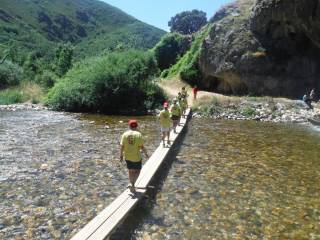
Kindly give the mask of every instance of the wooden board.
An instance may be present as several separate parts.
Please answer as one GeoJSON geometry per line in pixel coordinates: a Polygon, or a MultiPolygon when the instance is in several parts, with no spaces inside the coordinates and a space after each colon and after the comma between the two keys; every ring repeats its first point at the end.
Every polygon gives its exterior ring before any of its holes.
{"type": "MultiPolygon", "coordinates": [[[[137,194],[133,197],[128,189],[126,190],[119,196],[108,206],[102,211],[94,218],[83,228],[75,235],[70,240],[102,240],[111,235],[114,230],[123,222],[125,218],[138,202],[142,198],[146,192],[146,189],[167,155],[171,152],[173,148],[163,147],[161,142],[159,146],[155,151],[145,164],[144,164],[139,177],[136,182],[137,189],[136,190],[137,194]]],[[[177,128],[177,135],[171,130],[170,136],[170,140],[173,146],[186,124],[189,117],[191,113],[190,109],[186,109],[186,118],[181,118],[180,124],[177,128]]]]}

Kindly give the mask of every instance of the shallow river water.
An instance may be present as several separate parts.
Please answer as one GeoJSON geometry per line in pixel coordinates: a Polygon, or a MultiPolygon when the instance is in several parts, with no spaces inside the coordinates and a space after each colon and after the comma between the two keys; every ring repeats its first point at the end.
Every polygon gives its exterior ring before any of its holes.
{"type": "MultiPolygon", "coordinates": [[[[168,159],[167,169],[162,170],[164,175],[157,193],[138,206],[134,214],[141,213],[139,218],[132,217],[130,226],[134,226],[132,232],[123,227],[120,234],[115,234],[112,238],[133,239],[320,239],[320,132],[306,126],[234,121],[216,121],[209,119],[193,119],[190,123],[180,148],[176,150],[177,155],[168,159]]],[[[118,162],[118,145],[120,136],[126,128],[127,117],[109,117],[97,115],[88,115],[66,114],[47,111],[20,111],[12,112],[0,111],[0,239],[69,239],[93,217],[113,200],[127,186],[127,177],[125,167],[118,162]]],[[[159,141],[158,133],[159,129],[154,117],[139,117],[140,128],[146,137],[146,145],[150,153],[155,149],[159,141]]]]}

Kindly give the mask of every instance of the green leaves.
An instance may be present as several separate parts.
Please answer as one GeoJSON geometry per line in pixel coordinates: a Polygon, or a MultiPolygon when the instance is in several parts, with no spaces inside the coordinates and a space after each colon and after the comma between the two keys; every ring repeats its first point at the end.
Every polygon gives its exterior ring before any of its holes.
{"type": "Polygon", "coordinates": [[[147,53],[133,50],[126,52],[112,53],[102,57],[93,58],[83,61],[72,68],[54,87],[48,94],[47,104],[57,110],[78,111],[98,111],[106,113],[115,113],[119,114],[138,113],[154,107],[165,98],[159,89],[150,79],[157,71],[156,63],[151,53],[147,53]]]}
{"type": "Polygon", "coordinates": [[[56,50],[55,55],[55,63],[54,68],[57,75],[61,77],[62,76],[72,67],[73,51],[73,46],[69,43],[65,44],[60,44],[56,50]]]}
{"type": "Polygon", "coordinates": [[[159,43],[155,46],[154,51],[155,57],[158,64],[158,67],[162,70],[169,68],[171,65],[175,64],[179,56],[183,55],[188,49],[190,46],[190,42],[188,37],[181,35],[177,33],[169,33],[164,36],[159,43]]]}
{"type": "Polygon", "coordinates": [[[10,61],[5,61],[1,64],[0,65],[0,89],[3,88],[11,86],[18,85],[22,79],[22,69],[18,65],[13,63],[10,61]]]}
{"type": "Polygon", "coordinates": [[[197,10],[193,10],[191,11],[185,11],[178,14],[171,18],[171,19],[168,23],[171,32],[178,32],[182,34],[191,34],[200,30],[202,26],[206,25],[207,23],[206,13],[202,11],[197,10]]]}

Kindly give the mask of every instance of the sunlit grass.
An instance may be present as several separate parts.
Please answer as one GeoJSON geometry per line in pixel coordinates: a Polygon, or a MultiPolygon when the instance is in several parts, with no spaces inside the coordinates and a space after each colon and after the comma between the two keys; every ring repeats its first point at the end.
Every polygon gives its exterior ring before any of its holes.
{"type": "Polygon", "coordinates": [[[38,85],[33,83],[21,83],[19,86],[7,89],[0,91],[0,105],[6,105],[20,103],[26,102],[30,102],[36,104],[36,103],[40,103],[44,97],[45,94],[43,89],[38,85]]]}

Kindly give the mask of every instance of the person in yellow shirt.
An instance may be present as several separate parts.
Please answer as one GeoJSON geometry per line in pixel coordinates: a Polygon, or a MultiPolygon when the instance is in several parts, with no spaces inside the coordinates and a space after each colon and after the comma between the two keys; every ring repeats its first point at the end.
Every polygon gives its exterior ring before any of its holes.
{"type": "Polygon", "coordinates": [[[185,88],[186,87],[182,87],[181,93],[183,97],[187,98],[189,96],[185,88]]]}
{"type": "Polygon", "coordinates": [[[135,183],[139,176],[142,166],[142,159],[140,149],[145,153],[146,158],[148,158],[147,152],[144,146],[144,143],[142,135],[139,131],[137,131],[138,124],[136,120],[129,120],[129,129],[122,135],[120,145],[120,161],[123,161],[125,159],[127,165],[130,183],[129,187],[131,192],[135,192],[135,183]]]}
{"type": "Polygon", "coordinates": [[[179,105],[181,109],[181,114],[183,117],[188,106],[187,100],[185,96],[182,94],[181,95],[179,99],[179,105]]]}
{"type": "Polygon", "coordinates": [[[160,123],[161,130],[162,136],[163,147],[165,147],[165,139],[167,136],[167,141],[169,146],[170,144],[170,127],[171,125],[170,112],[168,109],[168,102],[165,102],[163,105],[164,109],[159,113],[160,123]]]}
{"type": "Polygon", "coordinates": [[[173,124],[173,128],[175,134],[176,132],[176,128],[179,122],[181,115],[181,111],[180,107],[177,102],[177,99],[175,99],[174,98],[173,103],[170,109],[171,117],[173,124]]]}

